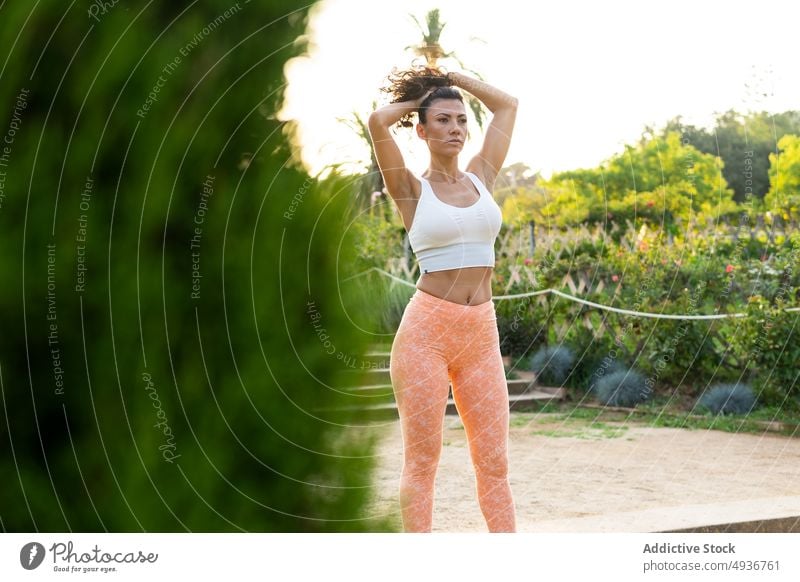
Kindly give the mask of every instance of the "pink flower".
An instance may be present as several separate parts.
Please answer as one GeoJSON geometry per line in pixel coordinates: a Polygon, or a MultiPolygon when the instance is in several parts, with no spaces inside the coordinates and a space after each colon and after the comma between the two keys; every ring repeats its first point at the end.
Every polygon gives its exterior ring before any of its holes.
{"type": "Polygon", "coordinates": [[[618,275],[614,274],[616,275],[612,275],[612,281],[614,282],[618,282],[619,280],[619,279],[618,275]]]}
{"type": "Polygon", "coordinates": [[[526,266],[532,264],[532,259],[528,258],[527,257],[524,261],[524,263],[526,266]]]}
{"type": "Polygon", "coordinates": [[[730,273],[734,270],[734,266],[730,264],[728,264],[725,269],[726,273],[730,273]]]}

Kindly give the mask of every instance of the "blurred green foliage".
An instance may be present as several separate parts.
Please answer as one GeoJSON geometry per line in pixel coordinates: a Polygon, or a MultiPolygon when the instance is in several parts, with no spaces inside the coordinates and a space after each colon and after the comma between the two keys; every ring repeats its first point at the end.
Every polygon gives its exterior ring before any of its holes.
{"type": "Polygon", "coordinates": [[[757,203],[763,200],[769,189],[768,171],[772,154],[776,151],[778,142],[786,134],[800,134],[800,111],[787,111],[780,113],[757,111],[741,114],[734,110],[729,110],[716,116],[714,126],[709,129],[683,123],[681,115],[666,123],[659,135],[665,135],[671,132],[678,132],[685,141],[701,152],[722,159],[722,174],[726,182],[734,192],[734,200],[739,203],[747,202],[751,198],[757,203]]]}
{"type": "Polygon", "coordinates": [[[250,3],[210,0],[190,6],[162,1],[140,9],[121,2],[92,16],[80,7],[63,12],[16,1],[2,7],[0,38],[9,52],[0,84],[0,132],[15,131],[4,162],[0,223],[3,233],[0,356],[4,420],[0,424],[1,524],[6,531],[374,531],[388,528],[382,518],[369,519],[364,509],[371,495],[374,440],[358,428],[358,412],[327,413],[346,399],[331,383],[343,361],[365,351],[367,338],[353,327],[336,286],[343,265],[354,265],[354,241],[346,228],[350,206],[337,177],[321,183],[300,169],[292,145],[293,125],[278,120],[287,60],[301,53],[308,9],[280,2],[250,3]]]}
{"type": "Polygon", "coordinates": [[[765,198],[766,207],[784,219],[797,221],[800,217],[800,137],[793,135],[786,135],[778,141],[778,153],[770,153],[769,157],[770,161],[769,175],[770,189],[765,198]]]}
{"type": "MultiPolygon", "coordinates": [[[[656,227],[621,230],[618,243],[601,226],[560,229],[543,235],[532,256],[526,256],[527,243],[507,246],[498,254],[493,281],[501,350],[518,364],[542,349],[566,346],[574,352],[577,362],[564,383],[580,397],[601,379],[624,368],[634,368],[645,376],[647,389],[691,408],[695,398],[712,382],[735,382],[744,377],[767,392],[759,398],[767,405],[791,407],[797,389],[793,326],[797,312],[777,312],[776,303],[782,302],[783,307],[800,307],[799,232],[779,232],[770,238],[766,225],[746,231],[691,221],[671,237],[656,227]],[[604,310],[550,294],[503,299],[497,296],[519,294],[553,288],[602,305],[628,310],[659,314],[690,315],[734,314],[751,310],[754,299],[774,307],[774,326],[769,328],[770,350],[756,351],[753,340],[767,337],[755,319],[686,320],[645,318],[604,310]]],[[[386,277],[370,278],[369,288],[380,295],[385,314],[399,312],[381,290],[391,286],[386,277]]],[[[394,265],[403,250],[397,245],[392,253],[376,255],[374,266],[394,265]]],[[[505,241],[519,241],[523,232],[500,233],[505,241]]],[[[400,319],[383,329],[390,334],[400,319]]]]}
{"type": "Polygon", "coordinates": [[[800,370],[797,365],[800,360],[800,311],[786,311],[786,307],[796,307],[799,284],[787,270],[784,274],[781,288],[772,299],[756,294],[749,299],[746,310],[748,317],[742,319],[729,336],[730,349],[741,358],[742,376],[752,384],[757,400],[796,413],[800,412],[800,370]]]}
{"type": "Polygon", "coordinates": [[[549,226],[562,227],[582,223],[594,224],[623,225],[628,221],[634,224],[658,224],[672,229],[677,219],[687,220],[698,215],[723,216],[734,213],[739,209],[732,199],[733,194],[720,174],[717,160],[682,141],[680,134],[673,132],[663,137],[655,137],[626,148],[625,152],[616,155],[598,168],[555,173],[549,180],[539,182],[530,194],[525,190],[506,199],[503,207],[504,219],[516,224],[532,220],[549,226]]]}

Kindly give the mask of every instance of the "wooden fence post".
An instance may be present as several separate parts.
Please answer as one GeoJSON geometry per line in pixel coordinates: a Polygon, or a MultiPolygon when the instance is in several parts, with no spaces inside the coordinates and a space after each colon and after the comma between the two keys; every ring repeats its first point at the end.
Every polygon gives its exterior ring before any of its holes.
{"type": "Polygon", "coordinates": [[[535,224],[533,220],[529,221],[530,245],[530,257],[533,257],[535,249],[535,224]]]}

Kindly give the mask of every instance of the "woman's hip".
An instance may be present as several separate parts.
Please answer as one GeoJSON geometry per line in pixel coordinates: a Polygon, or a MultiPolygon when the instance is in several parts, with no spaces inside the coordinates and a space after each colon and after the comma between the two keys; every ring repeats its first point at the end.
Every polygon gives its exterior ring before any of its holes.
{"type": "Polygon", "coordinates": [[[444,355],[461,352],[468,345],[474,348],[487,346],[491,348],[499,342],[496,316],[493,300],[479,305],[467,306],[447,301],[418,290],[411,298],[405,309],[393,343],[393,351],[412,347],[418,350],[429,349],[444,355]]]}

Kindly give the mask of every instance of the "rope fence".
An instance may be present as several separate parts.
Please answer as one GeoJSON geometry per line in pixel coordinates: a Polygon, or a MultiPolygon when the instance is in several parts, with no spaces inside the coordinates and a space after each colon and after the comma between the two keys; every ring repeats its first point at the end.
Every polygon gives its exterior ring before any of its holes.
{"type": "MultiPolygon", "coordinates": [[[[549,288],[542,290],[514,294],[493,296],[493,300],[509,300],[548,294],[552,294],[572,301],[603,310],[627,315],[657,319],[692,320],[712,320],[747,317],[745,313],[720,314],[708,315],[685,315],[652,313],[628,310],[605,305],[579,298],[555,289],[549,288]]],[[[362,272],[347,278],[345,281],[360,277],[374,271],[401,284],[413,288],[417,288],[414,284],[377,267],[373,267],[362,272]]],[[[800,307],[784,309],[788,312],[800,311],[800,307]]]]}

